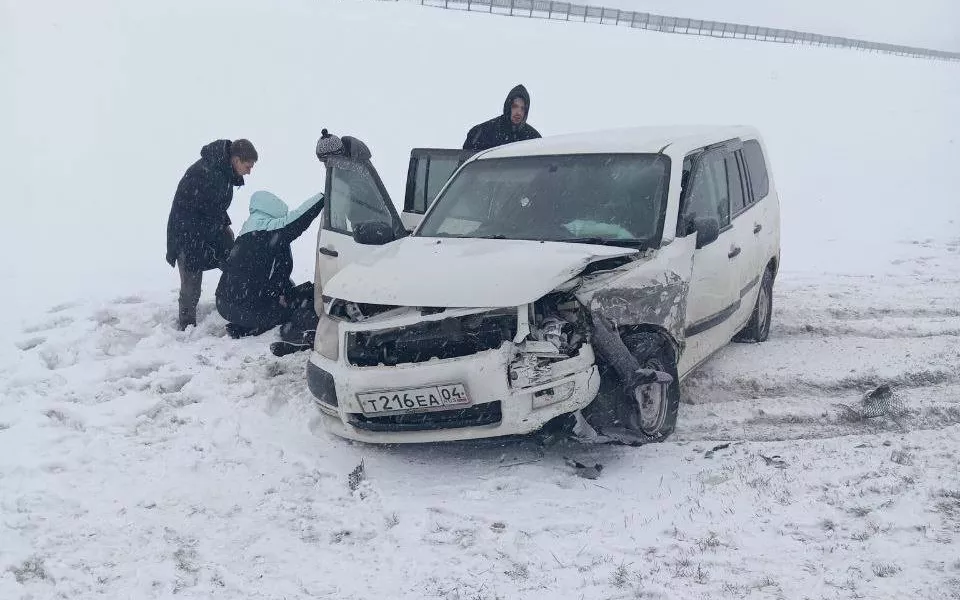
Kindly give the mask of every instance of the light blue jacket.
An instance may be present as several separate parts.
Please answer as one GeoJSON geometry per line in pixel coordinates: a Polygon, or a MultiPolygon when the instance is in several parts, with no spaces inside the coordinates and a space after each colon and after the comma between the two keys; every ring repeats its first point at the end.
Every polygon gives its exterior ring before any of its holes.
{"type": "Polygon", "coordinates": [[[271,231],[283,228],[294,221],[324,199],[323,193],[319,193],[311,197],[294,210],[290,211],[287,205],[275,195],[266,191],[257,191],[252,194],[250,202],[250,215],[244,223],[238,236],[255,231],[271,231]]]}

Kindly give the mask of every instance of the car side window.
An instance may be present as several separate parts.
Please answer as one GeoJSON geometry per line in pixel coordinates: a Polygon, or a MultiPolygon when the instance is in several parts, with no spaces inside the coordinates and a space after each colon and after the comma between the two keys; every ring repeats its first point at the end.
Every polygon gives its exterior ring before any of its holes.
{"type": "Polygon", "coordinates": [[[413,201],[412,206],[405,207],[409,210],[417,214],[424,214],[426,210],[428,201],[427,194],[422,192],[427,186],[427,169],[429,161],[429,157],[424,157],[417,160],[416,167],[414,188],[413,201]]]}
{"type": "Polygon", "coordinates": [[[750,184],[752,191],[752,201],[755,202],[761,200],[769,194],[769,177],[762,150],[758,140],[746,140],[743,146],[743,154],[749,176],[750,184]]]}
{"type": "Polygon", "coordinates": [[[743,211],[747,205],[747,200],[744,194],[744,190],[738,158],[739,151],[737,154],[730,154],[725,158],[726,176],[730,197],[730,203],[732,214],[736,215],[743,211]]]}
{"type": "Polygon", "coordinates": [[[710,152],[700,161],[687,184],[688,191],[684,192],[686,198],[681,218],[683,223],[690,224],[696,218],[712,218],[718,221],[721,229],[730,225],[730,197],[728,189],[726,166],[724,156],[716,152],[710,152]]]}
{"type": "Polygon", "coordinates": [[[394,219],[386,206],[384,196],[367,170],[358,165],[358,168],[334,168],[330,170],[331,175],[330,196],[328,200],[329,222],[329,229],[342,233],[352,234],[355,225],[361,222],[378,222],[391,225],[394,219]]]}

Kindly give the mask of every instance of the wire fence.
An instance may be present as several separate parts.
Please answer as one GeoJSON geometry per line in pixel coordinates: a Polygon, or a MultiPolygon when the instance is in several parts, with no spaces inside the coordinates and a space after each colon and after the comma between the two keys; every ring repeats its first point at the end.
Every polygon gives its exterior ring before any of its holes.
{"type": "Polygon", "coordinates": [[[425,6],[448,9],[481,12],[518,17],[571,21],[628,27],[669,33],[721,38],[741,39],[780,43],[855,49],[862,51],[944,61],[960,61],[960,53],[906,46],[782,29],[706,20],[665,16],[648,13],[546,0],[409,0],[425,6]]]}

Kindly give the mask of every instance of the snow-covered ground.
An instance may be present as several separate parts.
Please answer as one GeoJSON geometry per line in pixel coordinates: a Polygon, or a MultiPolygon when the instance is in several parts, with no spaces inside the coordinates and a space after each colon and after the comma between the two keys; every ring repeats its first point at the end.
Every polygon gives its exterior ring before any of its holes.
{"type": "MultiPolygon", "coordinates": [[[[611,28],[515,20],[396,4],[305,0],[272,5],[260,2],[156,3],[134,7],[112,0],[6,7],[13,20],[13,141],[2,145],[7,228],[0,240],[5,336],[0,348],[0,598],[380,598],[958,598],[960,586],[960,202],[951,175],[960,161],[957,66],[851,52],[657,35],[611,28]],[[162,261],[165,217],[176,181],[204,143],[219,136],[250,136],[263,157],[230,212],[241,223],[251,191],[265,187],[295,202],[323,185],[312,147],[321,126],[363,136],[392,192],[399,196],[410,146],[459,145],[468,126],[495,113],[506,90],[522,80],[533,92],[532,121],[544,134],[652,122],[749,122],[765,132],[783,205],[783,270],[775,291],[776,314],[769,343],[731,346],[686,382],[677,433],[668,443],[640,448],[560,445],[542,449],[532,440],[385,448],[346,443],[323,432],[303,378],[304,356],[271,357],[262,339],[230,340],[211,304],[215,275],[207,278],[199,328],[182,334],[174,329],[176,277],[162,261]],[[864,390],[890,382],[903,409],[892,418],[857,419],[851,412],[864,390]],[[564,463],[564,456],[605,466],[597,481],[578,478],[564,463]],[[363,460],[367,479],[352,491],[348,474],[363,460]],[[499,42],[479,53],[461,51],[466,40],[499,42]]],[[[314,230],[297,244],[298,277],[310,277],[314,230]]]]}

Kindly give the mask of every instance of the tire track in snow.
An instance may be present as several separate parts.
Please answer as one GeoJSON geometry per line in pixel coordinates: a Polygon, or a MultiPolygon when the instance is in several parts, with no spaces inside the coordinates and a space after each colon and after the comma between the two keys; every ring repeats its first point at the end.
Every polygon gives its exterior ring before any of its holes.
{"type": "Polygon", "coordinates": [[[960,385],[951,384],[896,391],[896,397],[902,404],[903,411],[891,416],[854,420],[843,406],[856,408],[862,399],[859,394],[747,399],[720,404],[683,405],[681,413],[675,438],[679,441],[718,440],[773,441],[811,439],[827,439],[836,437],[877,434],[887,431],[914,431],[935,430],[960,425],[960,385]]]}
{"type": "MultiPolygon", "coordinates": [[[[840,275],[818,275],[813,284],[802,276],[781,275],[776,287],[774,322],[769,342],[759,345],[731,344],[684,382],[682,389],[683,402],[675,438],[679,441],[736,439],[762,442],[786,440],[820,439],[881,433],[885,431],[936,430],[960,424],[960,297],[956,292],[960,283],[932,276],[935,259],[918,261],[900,261],[921,269],[884,278],[840,275]],[[884,383],[891,386],[905,411],[896,418],[881,417],[854,422],[842,405],[857,407],[864,393],[884,383]]],[[[944,259],[960,263],[953,255],[944,259]]]]}

